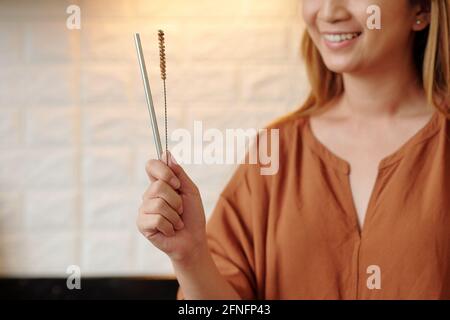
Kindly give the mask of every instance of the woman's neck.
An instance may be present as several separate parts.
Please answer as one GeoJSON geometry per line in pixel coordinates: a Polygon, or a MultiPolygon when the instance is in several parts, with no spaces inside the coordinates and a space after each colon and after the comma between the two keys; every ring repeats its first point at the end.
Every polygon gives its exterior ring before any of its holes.
{"type": "Polygon", "coordinates": [[[341,98],[341,105],[342,111],[358,117],[383,117],[404,114],[404,115],[416,113],[419,110],[423,110],[423,105],[426,104],[426,98],[412,60],[403,58],[403,61],[378,66],[376,69],[369,72],[357,74],[344,74],[343,77],[345,92],[341,98]]]}

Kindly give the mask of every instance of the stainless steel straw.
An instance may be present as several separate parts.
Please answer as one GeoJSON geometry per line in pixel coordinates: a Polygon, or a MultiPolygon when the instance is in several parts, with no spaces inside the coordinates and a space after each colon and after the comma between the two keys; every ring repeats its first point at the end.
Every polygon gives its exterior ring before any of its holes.
{"type": "Polygon", "coordinates": [[[150,87],[147,72],[139,33],[135,33],[134,36],[137,53],[138,58],[140,67],[141,74],[143,82],[146,99],[148,111],[150,116],[153,134],[154,139],[158,157],[161,161],[162,155],[162,147],[156,116],[150,87]]]}

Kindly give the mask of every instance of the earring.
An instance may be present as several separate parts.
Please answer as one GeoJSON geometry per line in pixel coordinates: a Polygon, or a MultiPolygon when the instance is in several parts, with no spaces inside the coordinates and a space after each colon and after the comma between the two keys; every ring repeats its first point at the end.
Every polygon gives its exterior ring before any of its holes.
{"type": "Polygon", "coordinates": [[[421,20],[416,20],[416,24],[419,25],[421,24],[421,20]]]}

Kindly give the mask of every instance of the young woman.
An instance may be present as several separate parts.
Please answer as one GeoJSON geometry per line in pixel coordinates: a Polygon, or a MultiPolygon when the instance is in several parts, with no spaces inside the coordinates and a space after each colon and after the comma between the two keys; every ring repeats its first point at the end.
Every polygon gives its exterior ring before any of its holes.
{"type": "Polygon", "coordinates": [[[241,164],[221,194],[206,228],[203,208],[198,189],[172,157],[168,166],[157,160],[149,160],[146,170],[152,183],[144,194],[137,222],[139,230],[155,245],[170,257],[180,285],[179,298],[200,299],[450,299],[450,43],[450,0],[303,0],[303,15],[306,25],[303,49],[312,89],[310,97],[300,109],[268,126],[280,131],[280,168],[275,176],[262,176],[257,165],[241,164]],[[372,4],[381,10],[381,29],[369,28],[367,22],[372,4]]]}

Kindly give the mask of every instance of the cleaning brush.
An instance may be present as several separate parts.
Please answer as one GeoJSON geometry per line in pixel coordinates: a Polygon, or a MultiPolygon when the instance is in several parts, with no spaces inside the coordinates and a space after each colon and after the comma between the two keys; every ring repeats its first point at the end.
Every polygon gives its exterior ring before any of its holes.
{"type": "Polygon", "coordinates": [[[164,102],[164,110],[165,132],[165,142],[166,160],[166,164],[168,164],[168,159],[167,155],[168,149],[168,140],[167,117],[167,105],[166,82],[166,66],[165,45],[164,31],[159,29],[158,33],[159,45],[160,65],[161,75],[161,79],[163,80],[164,102]]]}

